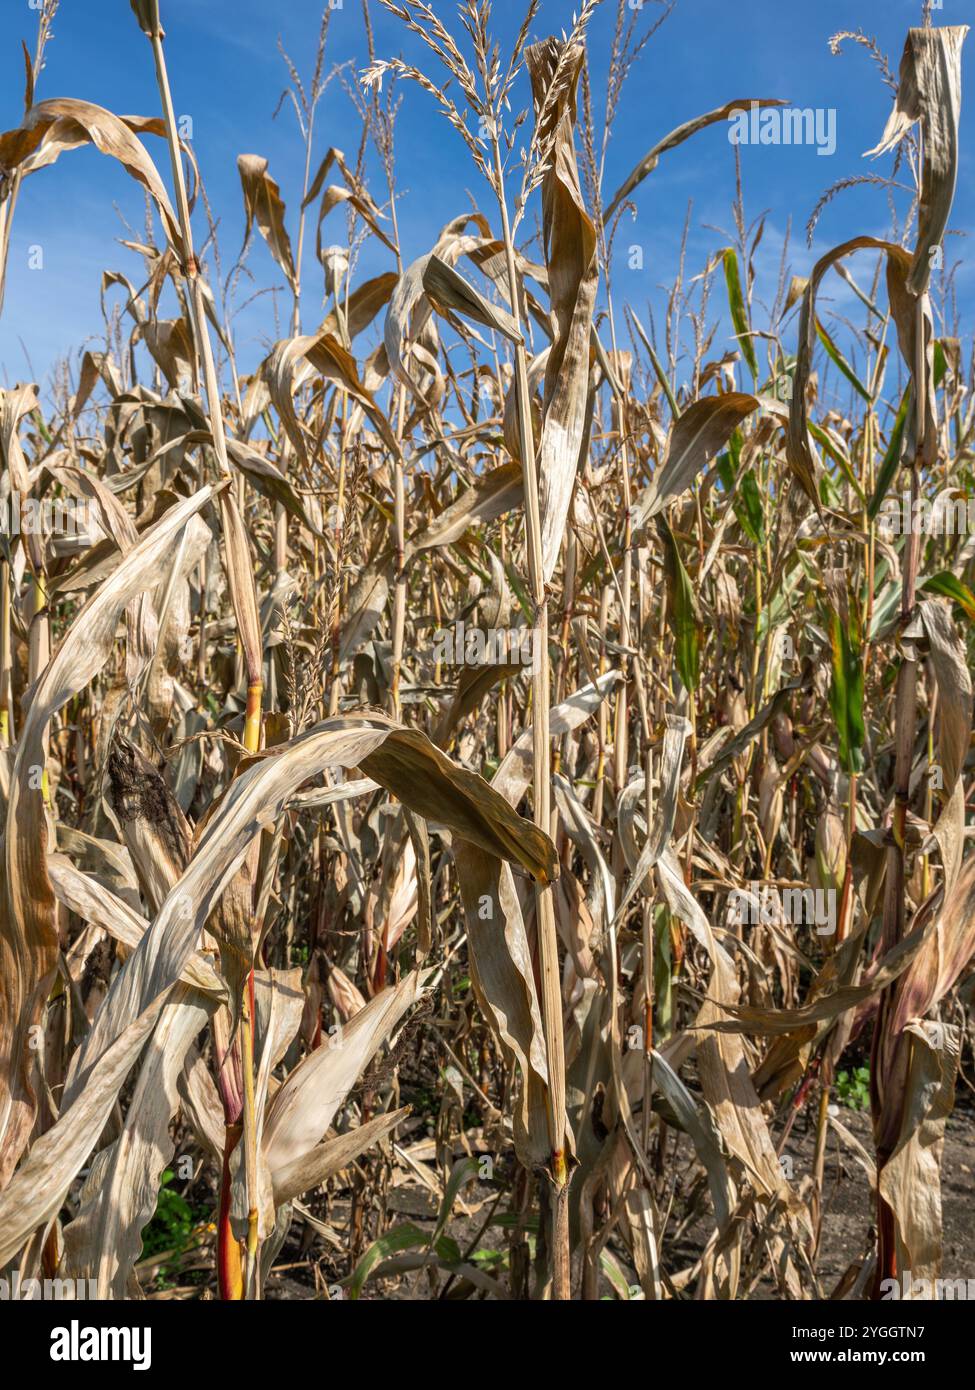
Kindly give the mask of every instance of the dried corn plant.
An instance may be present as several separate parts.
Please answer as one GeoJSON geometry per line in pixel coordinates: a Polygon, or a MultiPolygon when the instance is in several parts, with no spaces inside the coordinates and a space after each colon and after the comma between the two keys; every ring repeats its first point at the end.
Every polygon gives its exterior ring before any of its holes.
{"type": "Polygon", "coordinates": [[[741,183],[728,244],[673,286],[662,331],[613,293],[613,243],[660,160],[744,111],[777,117],[777,97],[734,98],[662,136],[630,174],[614,169],[609,134],[630,70],[653,61],[650,23],[621,0],[586,0],[559,37],[538,37],[539,0],[531,0],[510,52],[495,44],[488,0],[464,0],[449,24],[421,0],[379,0],[430,61],[423,68],[378,52],[367,4],[358,72],[329,67],[327,9],[310,78],[285,57],[304,158],[303,186],[288,195],[260,154],[240,152],[245,249],[224,276],[197,157],[178,131],[159,2],[133,0],[132,55],[153,67],[159,111],[138,117],[36,90],[58,0],[45,0],[20,121],[0,137],[0,264],[4,269],[19,187],[85,144],[122,163],[149,206],[146,235],[102,281],[106,336],[48,408],[31,382],[0,392],[0,497],[10,517],[0,560],[0,784],[4,804],[0,933],[0,1265],[28,1277],[97,1280],[98,1297],[749,1298],[880,1298],[889,1280],[936,1280],[942,1272],[941,1149],[970,1044],[975,868],[967,855],[975,545],[964,526],[900,524],[972,515],[974,406],[944,247],[959,164],[961,26],[911,28],[896,80],[864,34],[835,36],[869,49],[896,93],[872,175],[898,212],[889,239],[861,235],[834,248],[761,306],[741,183]],[[399,236],[396,119],[401,101],[431,99],[480,182],[480,206],[447,208],[433,247],[407,247],[399,236]],[[238,363],[234,320],[259,237],[285,283],[289,330],[252,370],[238,363]],[[859,1212],[859,1252],[826,1281],[821,1258],[829,1170],[861,1162],[873,1193],[859,1212]],[[354,155],[321,146],[315,108],[336,76],[351,96],[354,155]],[[859,1140],[829,1102],[855,1060],[868,1069],[872,1132],[859,1140]],[[586,54],[596,25],[609,36],[607,90],[597,92],[586,54]],[[321,274],[326,314],[304,333],[301,286],[321,274]],[[831,316],[822,289],[841,276],[860,319],[831,316]],[[366,240],[389,260],[373,279],[356,274],[366,240]],[[732,324],[734,351],[714,348],[720,320],[732,324]]]}

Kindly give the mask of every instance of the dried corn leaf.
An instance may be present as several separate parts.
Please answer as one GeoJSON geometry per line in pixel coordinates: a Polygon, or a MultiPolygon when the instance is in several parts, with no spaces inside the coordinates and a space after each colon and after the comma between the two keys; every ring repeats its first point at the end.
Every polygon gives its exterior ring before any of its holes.
{"type": "Polygon", "coordinates": [[[126,120],[91,102],[68,98],[57,98],[40,102],[31,107],[19,128],[0,135],[0,167],[8,174],[23,166],[25,173],[53,162],[63,152],[91,142],[102,153],[116,159],[151,195],[159,211],[168,238],[181,262],[185,254],[177,219],[158,170],[126,120]]]}
{"type": "Polygon", "coordinates": [[[564,44],[553,38],[525,50],[537,115],[543,122],[536,136],[550,150],[548,167],[542,185],[544,243],[549,277],[553,341],[546,364],[542,429],[537,464],[542,534],[542,569],[545,582],[550,580],[559,555],[585,435],[589,393],[590,339],[598,279],[595,227],[584,205],[572,135],[576,116],[576,85],[585,52],[580,44],[567,57],[564,44]],[[545,101],[559,67],[566,74],[554,101],[545,101]]]}
{"type": "Polygon", "coordinates": [[[942,1211],[940,1172],[946,1122],[953,1108],[955,1080],[959,1062],[961,1041],[958,1027],[929,1021],[910,1023],[904,1035],[911,1049],[907,1074],[900,1136],[895,1150],[879,1172],[879,1191],[894,1215],[897,1269],[915,1280],[927,1280],[931,1285],[940,1275],[942,1251],[942,1211]]]}
{"type": "Polygon", "coordinates": [[[728,441],[734,431],[761,403],[755,396],[731,392],[695,401],[683,411],[673,425],[667,455],[646,492],[636,501],[634,512],[634,527],[638,528],[664,508],[668,502],[688,489],[709,461],[728,441]]]}
{"type": "Polygon", "coordinates": [[[255,222],[272,255],[284,273],[292,290],[297,292],[297,279],[292,248],[285,224],[285,208],[278,185],[268,172],[268,159],[251,153],[238,156],[237,165],[243,192],[245,215],[245,237],[240,259],[245,255],[255,222]]]}
{"type": "Polygon", "coordinates": [[[923,130],[923,157],[918,236],[908,282],[912,294],[921,295],[928,290],[934,249],[940,248],[947,228],[957,180],[961,94],[961,50],[969,26],[910,28],[902,56],[896,100],[879,144],[867,154],[876,156],[893,148],[919,119],[923,130]]]}
{"type": "Polygon", "coordinates": [[[403,1016],[419,1001],[432,978],[432,971],[412,971],[396,986],[380,993],[324,1044],[311,1053],[293,1070],[272,1101],[264,1128],[264,1143],[267,1160],[277,1186],[291,1170],[317,1149],[347,1096],[378,1049],[387,1041],[403,1016]]]}
{"type": "Polygon", "coordinates": [[[34,1112],[26,1069],[31,1055],[26,1042],[30,1028],[37,1023],[53,977],[57,954],[55,900],[46,866],[48,836],[42,794],[35,772],[44,765],[44,740],[52,716],[91,681],[112,654],[118,618],[134,598],[156,581],[165,559],[190,519],[212,498],[214,489],[207,487],[170,509],[141,539],[87,603],[66,634],[35,689],[17,746],[7,811],[6,852],[6,900],[0,924],[0,1130],[3,1134],[4,1170],[9,1174],[25,1144],[34,1112]]]}
{"type": "Polygon", "coordinates": [[[718,122],[729,120],[733,115],[751,108],[786,105],[785,99],[769,98],[751,98],[734,100],[682,124],[674,129],[650,150],[633,170],[611,199],[603,213],[603,222],[607,224],[619,207],[657,166],[660,155],[678,146],[698,131],[718,122]]]}

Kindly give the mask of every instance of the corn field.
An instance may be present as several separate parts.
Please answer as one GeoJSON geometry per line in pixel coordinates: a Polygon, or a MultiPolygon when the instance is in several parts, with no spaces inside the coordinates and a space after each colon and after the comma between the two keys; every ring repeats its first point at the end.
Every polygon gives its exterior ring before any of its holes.
{"type": "Polygon", "coordinates": [[[136,117],[50,90],[43,64],[63,0],[41,0],[24,54],[24,95],[7,90],[0,143],[0,300],[25,178],[56,203],[62,166],[87,146],[123,167],[137,235],[104,250],[103,321],[44,389],[27,380],[0,389],[0,876],[0,1271],[5,1279],[81,1281],[100,1300],[879,1300],[937,1298],[938,1281],[968,1277],[944,1238],[972,1210],[975,878],[970,654],[975,652],[975,360],[960,320],[951,211],[960,167],[962,25],[941,25],[926,3],[892,61],[860,30],[830,40],[856,83],[887,83],[891,113],[863,170],[809,193],[810,229],[857,183],[888,232],[850,237],[797,276],[784,251],[774,303],[755,289],[762,220],[749,220],[740,156],[732,232],[698,265],[684,252],[663,313],[651,317],[613,282],[627,228],[656,174],[746,117],[759,129],[788,119],[780,95],[738,96],[667,131],[666,110],[647,115],[648,153],[628,174],[609,138],[625,83],[653,81],[654,37],[669,8],[596,0],[558,8],[527,0],[512,46],[497,44],[491,1],[356,0],[361,56],[353,71],[332,64],[327,4],[301,61],[282,55],[285,111],[303,151],[304,185],[282,189],[262,154],[239,153],[245,246],[224,243],[202,156],[179,128],[179,67],[167,65],[166,0],[116,6],[130,65],[145,64],[158,104],[136,117]],[[396,131],[401,103],[432,103],[460,174],[433,246],[401,237],[402,185],[424,196],[425,160],[396,131]],[[256,363],[238,352],[237,314],[246,295],[268,345],[256,363]],[[340,151],[318,108],[333,77],[350,96],[340,151]],[[384,15],[427,61],[418,67],[377,42],[373,10],[384,15]],[[588,59],[596,35],[610,57],[597,76],[588,59]],[[323,295],[318,324],[306,323],[309,287],[323,295]]]}

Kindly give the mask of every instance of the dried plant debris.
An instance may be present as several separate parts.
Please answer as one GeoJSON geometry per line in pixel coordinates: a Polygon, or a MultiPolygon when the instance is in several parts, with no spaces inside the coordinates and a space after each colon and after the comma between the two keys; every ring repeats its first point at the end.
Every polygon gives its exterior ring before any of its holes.
{"type": "Polygon", "coordinates": [[[19,124],[0,136],[0,263],[5,271],[21,181],[52,198],[74,150],[91,145],[132,175],[148,221],[101,283],[107,326],[50,395],[25,382],[0,390],[0,635],[0,1266],[94,1283],[100,1298],[879,1299],[891,1281],[947,1279],[944,1228],[957,1232],[958,1189],[942,1190],[943,1152],[970,1159],[975,872],[968,846],[975,616],[974,391],[946,247],[959,175],[962,26],[911,28],[897,75],[868,35],[839,34],[873,59],[894,100],[870,166],[823,193],[813,220],[854,183],[896,214],[889,233],[848,237],[792,278],[785,247],[777,302],[761,302],[742,177],[730,236],[693,270],[687,247],[663,332],[611,277],[614,236],[685,143],[805,129],[779,96],[726,101],[665,131],[631,173],[615,166],[609,135],[630,70],[653,63],[656,22],[620,0],[587,0],[553,38],[531,0],[510,51],[494,43],[491,4],[465,0],[449,21],[422,0],[376,0],[423,66],[380,51],[366,3],[359,70],[330,64],[328,7],[309,75],[283,54],[306,170],[300,189],[258,152],[238,154],[245,246],[230,267],[193,150],[175,124],[162,3],[132,0],[131,57],[156,76],[159,114],[132,116],[39,90],[58,0],[43,0],[19,124]],[[446,205],[432,247],[400,240],[400,155],[414,196],[424,196],[424,161],[396,139],[401,100],[433,101],[480,206],[446,205]],[[275,285],[277,309],[258,362],[238,360],[234,325],[243,266],[275,285]],[[352,100],[355,137],[325,151],[314,115],[335,77],[352,100]],[[587,59],[596,31],[610,58],[604,107],[587,59]],[[302,324],[303,287],[324,291],[321,322],[302,324]],[[841,276],[849,315],[832,311],[841,276]]]}

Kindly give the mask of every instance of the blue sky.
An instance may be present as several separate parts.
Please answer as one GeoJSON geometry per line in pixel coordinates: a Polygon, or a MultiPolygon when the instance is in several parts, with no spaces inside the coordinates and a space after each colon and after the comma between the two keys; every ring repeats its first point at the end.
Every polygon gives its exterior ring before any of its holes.
{"type": "MultiPolygon", "coordinates": [[[[864,172],[888,172],[889,156],[875,164],[861,156],[879,140],[892,100],[863,49],[847,43],[841,56],[831,56],[827,40],[836,30],[859,28],[876,37],[896,72],[907,27],[919,21],[921,0],[740,0],[678,0],[674,11],[643,53],[623,95],[608,156],[605,191],[608,197],[646,150],[675,125],[731,98],[780,96],[799,107],[836,109],[836,153],[824,158],[812,147],[761,146],[742,150],[747,215],[769,214],[757,263],[761,289],[771,298],[788,217],[793,216],[792,270],[803,274],[825,249],[857,233],[886,234],[887,216],[883,191],[868,187],[844,193],[825,210],[810,252],[802,228],[821,191],[831,182],[864,172]]],[[[225,266],[236,257],[244,231],[236,157],[244,151],[266,155],[288,208],[293,240],[304,156],[290,107],[271,120],[287,78],[277,47],[279,35],[304,76],[313,64],[322,0],[161,0],[176,111],[192,117],[195,149],[216,215],[225,266]]],[[[93,151],[78,151],[26,180],[15,215],[6,306],[0,324],[0,381],[46,380],[57,358],[77,363],[80,351],[100,335],[99,285],[103,269],[120,269],[141,284],[141,261],[117,243],[121,236],[141,234],[144,217],[141,189],[119,168],[93,151]],[[43,247],[44,270],[28,270],[28,248],[43,247]]],[[[721,124],[669,154],[636,194],[637,217],[625,221],[616,243],[614,295],[632,303],[646,323],[648,304],[659,318],[662,286],[673,279],[688,200],[693,200],[688,269],[693,275],[728,240],[734,185],[733,149],[721,124]],[[643,270],[629,270],[626,250],[636,243],[644,249],[643,270]]],[[[125,0],[62,0],[37,95],[83,97],[121,113],[157,114],[158,103],[150,51],[125,0]]],[[[470,207],[469,193],[496,226],[490,195],[461,143],[421,90],[406,85],[397,129],[401,240],[407,261],[428,251],[443,224],[470,207]]],[[[5,129],[20,121],[23,74],[20,38],[32,45],[36,16],[26,0],[4,0],[0,74],[5,129]]],[[[319,108],[315,163],[333,143],[354,155],[360,125],[340,81],[335,80],[319,108]]],[[[345,0],[332,14],[327,61],[362,69],[366,56],[360,0],[345,0]]],[[[251,368],[276,335],[271,300],[263,297],[243,315],[237,329],[243,370],[251,368]]],[[[974,220],[972,98],[962,117],[962,162],[952,227],[965,235],[974,220]]],[[[374,2],[372,8],[378,56],[421,57],[416,40],[374,2]]],[[[616,0],[605,0],[591,28],[590,55],[599,105],[616,0]]],[[[961,235],[951,238],[948,262],[963,261],[957,280],[966,336],[975,290],[969,242],[961,235]]],[[[306,249],[304,323],[309,330],[321,316],[321,287],[312,232],[306,249]]],[[[545,0],[533,36],[559,32],[571,23],[572,3],[545,0]]],[[[520,24],[522,4],[496,0],[494,26],[503,48],[520,24]]],[[[282,277],[261,242],[248,261],[260,285],[281,284],[282,277]]],[[[391,256],[373,241],[361,260],[357,278],[390,268],[391,256]]],[[[945,0],[936,23],[965,23],[975,11],[971,1],[945,0]]],[[[833,276],[823,290],[839,313],[851,304],[850,292],[833,276]]],[[[165,146],[152,138],[147,145],[168,182],[165,146]]],[[[384,199],[384,184],[373,162],[369,184],[378,202],[384,199]]],[[[436,10],[455,32],[454,5],[439,2],[436,10]]],[[[723,323],[713,356],[733,346],[723,323]]],[[[969,39],[963,72],[970,77],[975,40],[969,39]]],[[[343,238],[342,213],[334,213],[334,239],[343,238]]],[[[644,15],[658,13],[654,0],[644,0],[644,15]]],[[[516,108],[529,104],[523,87],[516,108]]]]}

